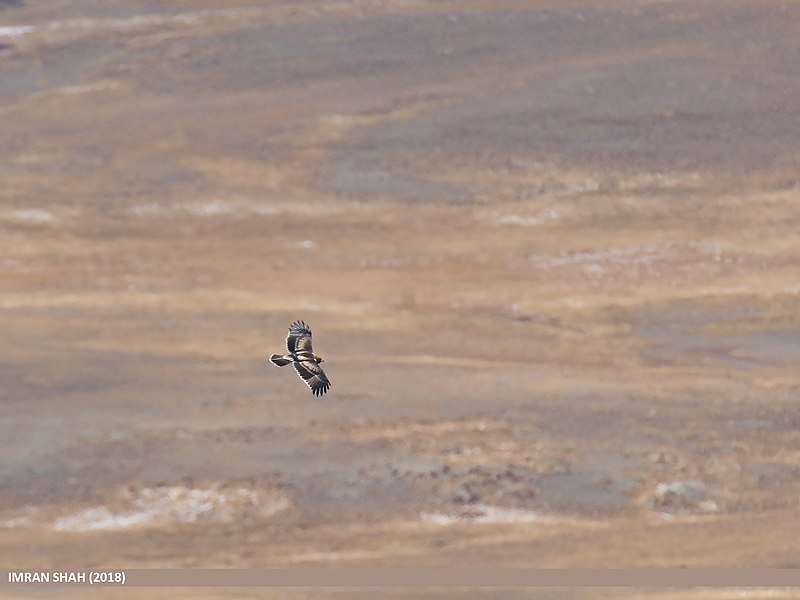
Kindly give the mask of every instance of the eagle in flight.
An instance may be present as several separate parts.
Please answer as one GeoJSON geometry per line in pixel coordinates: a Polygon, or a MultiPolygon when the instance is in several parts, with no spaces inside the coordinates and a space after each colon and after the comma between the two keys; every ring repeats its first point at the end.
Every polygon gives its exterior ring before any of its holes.
{"type": "Polygon", "coordinates": [[[302,321],[296,321],[290,326],[286,340],[288,355],[272,354],[269,359],[275,366],[282,367],[291,363],[297,373],[305,382],[315,396],[320,396],[327,392],[331,385],[326,375],[319,364],[323,362],[322,358],[314,354],[312,348],[312,333],[308,325],[302,321]]]}

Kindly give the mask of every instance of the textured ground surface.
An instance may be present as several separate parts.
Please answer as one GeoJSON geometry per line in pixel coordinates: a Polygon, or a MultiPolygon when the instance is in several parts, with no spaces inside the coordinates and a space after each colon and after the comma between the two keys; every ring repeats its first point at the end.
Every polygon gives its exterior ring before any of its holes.
{"type": "MultiPolygon", "coordinates": [[[[800,4],[767,1],[623,2],[354,1],[328,2],[81,1],[0,2],[0,475],[0,563],[11,567],[520,566],[557,567],[800,566],[800,375],[800,34],[800,4]],[[323,400],[314,398],[291,371],[274,369],[263,358],[281,349],[287,325],[296,317],[310,322],[334,388],[323,400]]],[[[523,597],[568,598],[558,591],[523,597]]],[[[691,597],[726,598],[721,591],[691,597]]]]}

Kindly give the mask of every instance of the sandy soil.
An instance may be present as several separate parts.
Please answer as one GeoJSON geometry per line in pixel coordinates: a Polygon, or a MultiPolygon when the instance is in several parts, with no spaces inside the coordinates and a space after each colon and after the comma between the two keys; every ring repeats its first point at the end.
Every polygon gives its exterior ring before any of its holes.
{"type": "Polygon", "coordinates": [[[798,181],[800,162],[800,5],[770,1],[432,2],[403,0],[322,2],[94,1],[0,2],[0,439],[0,563],[14,567],[521,566],[553,567],[800,567],[800,410],[800,211],[798,181]],[[264,357],[281,350],[287,325],[299,317],[310,323],[334,388],[317,400],[290,371],[272,368],[264,357]]]}

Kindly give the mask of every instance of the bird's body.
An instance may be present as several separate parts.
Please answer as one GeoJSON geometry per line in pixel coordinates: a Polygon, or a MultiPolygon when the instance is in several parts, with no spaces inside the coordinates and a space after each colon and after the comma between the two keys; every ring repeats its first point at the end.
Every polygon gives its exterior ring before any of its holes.
{"type": "Polygon", "coordinates": [[[290,326],[286,342],[288,353],[284,355],[276,354],[271,355],[269,360],[276,366],[281,367],[292,364],[297,373],[309,387],[314,395],[319,396],[327,392],[331,385],[327,377],[319,364],[323,362],[322,358],[313,353],[312,344],[312,334],[308,325],[302,321],[296,321],[290,326]]]}

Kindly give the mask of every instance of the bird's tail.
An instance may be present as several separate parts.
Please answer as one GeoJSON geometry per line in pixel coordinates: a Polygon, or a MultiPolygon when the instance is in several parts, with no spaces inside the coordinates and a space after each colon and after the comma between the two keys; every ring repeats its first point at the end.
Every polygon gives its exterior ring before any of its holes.
{"type": "Polygon", "coordinates": [[[293,362],[292,359],[278,354],[272,354],[269,359],[273,364],[279,367],[285,366],[293,362]]]}

